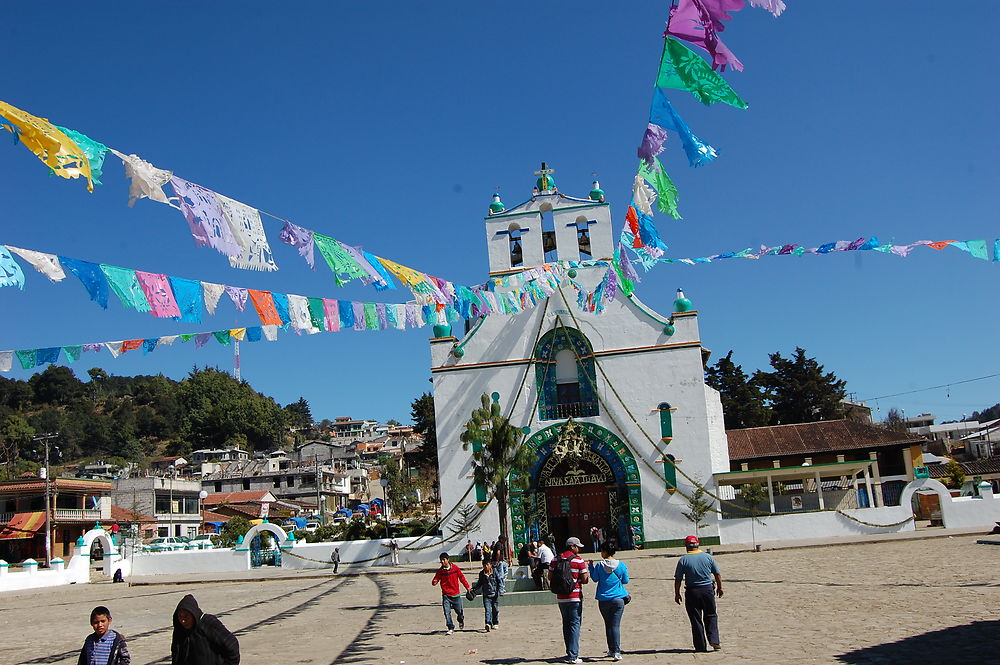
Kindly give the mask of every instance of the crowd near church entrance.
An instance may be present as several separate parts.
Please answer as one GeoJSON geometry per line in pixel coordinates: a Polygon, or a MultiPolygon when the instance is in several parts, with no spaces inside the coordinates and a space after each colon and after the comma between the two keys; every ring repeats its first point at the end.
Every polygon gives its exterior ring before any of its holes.
{"type": "Polygon", "coordinates": [[[591,423],[569,421],[547,427],[529,438],[527,444],[536,451],[538,460],[529,472],[530,482],[528,490],[514,494],[512,502],[512,518],[515,540],[520,541],[551,537],[558,546],[571,536],[589,540],[592,528],[601,529],[608,540],[623,548],[641,546],[644,541],[640,482],[635,460],[625,444],[609,430],[591,423]]]}

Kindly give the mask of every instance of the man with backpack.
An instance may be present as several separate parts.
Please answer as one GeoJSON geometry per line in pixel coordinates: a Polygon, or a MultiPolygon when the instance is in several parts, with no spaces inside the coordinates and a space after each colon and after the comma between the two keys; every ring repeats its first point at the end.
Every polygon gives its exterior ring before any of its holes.
{"type": "Polygon", "coordinates": [[[549,578],[550,590],[556,594],[562,618],[564,640],[566,648],[566,663],[583,663],[579,656],[579,643],[582,621],[583,602],[581,585],[589,583],[589,572],[585,562],[578,554],[584,548],[583,544],[577,537],[571,537],[566,542],[566,551],[552,560],[549,566],[549,578]]]}

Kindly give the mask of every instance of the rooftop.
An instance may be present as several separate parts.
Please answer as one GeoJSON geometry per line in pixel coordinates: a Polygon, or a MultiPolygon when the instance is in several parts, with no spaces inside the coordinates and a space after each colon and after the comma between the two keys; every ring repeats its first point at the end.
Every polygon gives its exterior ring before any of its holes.
{"type": "Polygon", "coordinates": [[[896,447],[923,443],[925,439],[910,433],[898,432],[852,420],[838,420],[731,430],[726,431],[731,462],[755,459],[867,449],[885,447],[896,447]]]}

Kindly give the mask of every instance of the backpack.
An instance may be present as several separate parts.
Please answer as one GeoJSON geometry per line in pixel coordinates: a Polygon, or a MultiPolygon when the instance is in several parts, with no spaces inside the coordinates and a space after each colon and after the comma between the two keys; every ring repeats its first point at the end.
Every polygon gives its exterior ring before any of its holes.
{"type": "Polygon", "coordinates": [[[550,586],[550,592],[560,595],[569,595],[574,591],[576,584],[572,571],[571,558],[558,557],[555,561],[550,586]]]}

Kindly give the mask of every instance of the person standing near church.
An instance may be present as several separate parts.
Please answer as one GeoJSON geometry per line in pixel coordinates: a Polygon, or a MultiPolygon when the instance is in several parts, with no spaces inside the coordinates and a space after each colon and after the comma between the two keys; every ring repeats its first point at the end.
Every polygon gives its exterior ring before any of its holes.
{"type": "Polygon", "coordinates": [[[566,593],[557,593],[557,600],[562,618],[563,635],[566,651],[566,662],[578,664],[584,662],[579,657],[579,642],[582,625],[583,602],[582,585],[590,582],[587,564],[578,554],[585,548],[583,544],[576,536],[566,540],[566,551],[559,557],[553,558],[549,566],[549,581],[551,590],[556,591],[562,586],[556,580],[561,568],[568,562],[571,581],[566,593]]]}
{"type": "Polygon", "coordinates": [[[677,604],[681,603],[681,586],[683,580],[685,587],[684,604],[691,624],[694,649],[699,652],[707,652],[710,646],[716,651],[721,650],[716,599],[723,596],[722,580],[719,568],[713,557],[709,554],[700,550],[698,537],[691,535],[685,539],[686,554],[681,557],[676,566],[674,582],[675,600],[677,604]]]}

